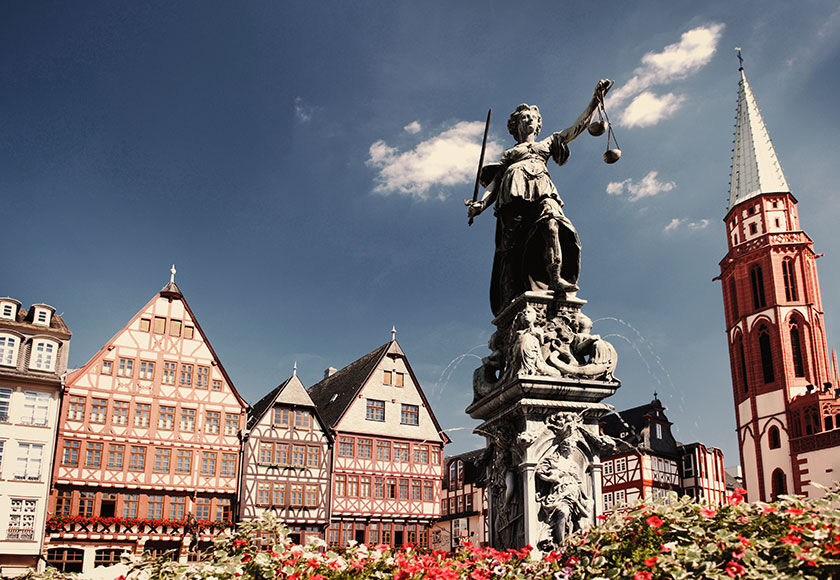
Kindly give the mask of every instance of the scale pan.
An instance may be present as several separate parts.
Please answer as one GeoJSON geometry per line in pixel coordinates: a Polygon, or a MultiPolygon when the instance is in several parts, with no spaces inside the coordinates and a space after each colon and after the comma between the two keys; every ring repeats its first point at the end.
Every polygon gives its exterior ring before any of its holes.
{"type": "Polygon", "coordinates": [[[621,155],[621,150],[617,148],[613,149],[610,149],[605,152],[603,156],[604,161],[608,164],[612,164],[616,162],[620,159],[621,155]]]}

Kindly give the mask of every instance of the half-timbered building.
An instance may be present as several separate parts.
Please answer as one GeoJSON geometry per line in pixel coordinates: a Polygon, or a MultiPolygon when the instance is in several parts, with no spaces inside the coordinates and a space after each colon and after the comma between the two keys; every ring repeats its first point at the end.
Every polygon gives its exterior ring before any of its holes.
{"type": "Polygon", "coordinates": [[[242,519],[254,519],[267,510],[273,511],[289,529],[292,539],[297,543],[305,543],[312,537],[325,538],[325,531],[329,523],[331,447],[331,440],[327,430],[305,388],[296,373],[256,403],[249,412],[248,428],[244,438],[242,481],[240,494],[240,515],[242,519]]]}
{"type": "Polygon", "coordinates": [[[38,565],[43,543],[49,493],[49,483],[54,449],[62,377],[66,369],[71,334],[61,316],[55,314],[55,309],[45,304],[35,304],[28,310],[21,308],[21,302],[11,298],[0,298],[0,576],[9,577],[24,573],[38,565]]]}
{"type": "Polygon", "coordinates": [[[440,516],[443,447],[448,441],[433,413],[404,353],[394,339],[338,371],[328,370],[324,379],[309,389],[309,393],[335,440],[332,471],[331,520],[327,541],[335,545],[347,545],[351,540],[372,544],[402,545],[408,543],[428,547],[430,524],[440,516]]]}
{"type": "Polygon", "coordinates": [[[52,565],[65,570],[84,570],[117,562],[122,552],[169,552],[182,559],[209,545],[215,531],[231,524],[236,506],[240,448],[239,436],[246,423],[246,402],[241,398],[174,280],[174,266],[170,282],[158,293],[82,367],[68,376],[63,397],[53,481],[46,558],[52,565]]]}
{"type": "Polygon", "coordinates": [[[431,548],[441,550],[452,551],[458,548],[463,540],[469,541],[476,546],[488,546],[489,533],[487,515],[488,507],[486,481],[486,449],[478,449],[445,459],[441,506],[441,518],[432,526],[431,548]]]}

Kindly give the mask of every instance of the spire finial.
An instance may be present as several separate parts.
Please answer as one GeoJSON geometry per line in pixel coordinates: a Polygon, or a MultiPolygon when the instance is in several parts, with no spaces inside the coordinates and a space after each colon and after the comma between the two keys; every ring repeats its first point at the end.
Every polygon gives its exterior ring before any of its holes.
{"type": "Polygon", "coordinates": [[[740,47],[736,47],[735,49],[737,57],[739,61],[739,70],[743,70],[743,60],[742,56],[741,49],[740,47]]]}
{"type": "Polygon", "coordinates": [[[394,327],[393,325],[391,330],[392,338],[392,342],[395,341],[396,333],[395,325],[394,327]]]}
{"type": "Polygon", "coordinates": [[[174,284],[174,278],[177,271],[176,272],[175,266],[173,263],[170,269],[170,283],[173,284],[174,284]]]}
{"type": "Polygon", "coordinates": [[[297,363],[295,360],[293,367],[293,376],[296,376],[297,374],[297,363]]]}

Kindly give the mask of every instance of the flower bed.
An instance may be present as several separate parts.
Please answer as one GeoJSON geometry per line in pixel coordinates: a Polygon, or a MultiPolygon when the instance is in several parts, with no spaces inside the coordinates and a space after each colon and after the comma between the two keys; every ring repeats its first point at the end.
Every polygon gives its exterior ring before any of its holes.
{"type": "Polygon", "coordinates": [[[233,525],[229,522],[221,522],[205,520],[184,520],[105,517],[77,516],[53,516],[47,520],[46,527],[48,534],[67,530],[70,527],[79,527],[88,529],[111,528],[136,528],[141,532],[157,528],[170,529],[184,529],[188,532],[200,532],[205,530],[220,531],[233,525]]]}
{"type": "Polygon", "coordinates": [[[833,492],[821,499],[807,500],[785,496],[774,504],[746,503],[740,489],[729,498],[729,504],[716,509],[690,502],[687,497],[673,503],[638,504],[623,508],[604,519],[589,532],[570,537],[560,550],[533,559],[530,549],[499,551],[465,543],[457,553],[430,552],[409,547],[395,549],[384,546],[353,545],[342,550],[329,549],[321,542],[300,546],[291,544],[281,526],[271,514],[259,520],[240,524],[233,535],[220,538],[198,563],[184,564],[144,556],[134,560],[127,579],[171,578],[176,579],[262,579],[313,580],[374,578],[400,580],[478,580],[526,578],[549,578],[555,580],[594,578],[631,578],[635,580],[694,578],[831,578],[840,570],[840,494],[833,492]]]}

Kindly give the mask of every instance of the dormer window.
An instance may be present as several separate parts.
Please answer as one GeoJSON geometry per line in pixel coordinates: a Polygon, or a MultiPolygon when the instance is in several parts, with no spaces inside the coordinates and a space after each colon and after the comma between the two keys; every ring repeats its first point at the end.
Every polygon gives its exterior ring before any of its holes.
{"type": "Polygon", "coordinates": [[[55,341],[48,339],[33,339],[29,368],[35,370],[50,372],[54,372],[58,347],[55,341]]]}
{"type": "Polygon", "coordinates": [[[662,439],[662,425],[656,422],[655,427],[655,435],[656,439],[662,439]]]}
{"type": "Polygon", "coordinates": [[[19,305],[14,301],[10,299],[0,300],[0,319],[11,320],[16,320],[17,313],[19,305]]]}
{"type": "Polygon", "coordinates": [[[18,337],[8,334],[0,334],[0,365],[7,366],[17,366],[17,357],[19,341],[18,337]]]}
{"type": "Polygon", "coordinates": [[[52,311],[50,308],[43,306],[37,306],[33,306],[34,313],[33,316],[33,324],[41,326],[49,327],[51,321],[52,311]]]}

